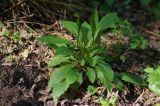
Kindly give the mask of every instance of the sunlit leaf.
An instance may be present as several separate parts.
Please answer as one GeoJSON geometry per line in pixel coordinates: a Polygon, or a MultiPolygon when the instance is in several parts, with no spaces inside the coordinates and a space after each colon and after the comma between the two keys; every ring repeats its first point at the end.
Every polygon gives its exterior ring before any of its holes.
{"type": "Polygon", "coordinates": [[[76,37],[78,36],[78,24],[74,22],[70,21],[62,21],[62,24],[65,29],[66,29],[72,34],[76,37]]]}
{"type": "Polygon", "coordinates": [[[66,74],[67,70],[71,70],[73,66],[73,65],[68,64],[70,65],[65,65],[59,68],[57,68],[53,71],[55,72],[51,72],[53,73],[51,74],[48,86],[51,88],[56,84],[60,83],[62,81],[66,78],[66,74]]]}
{"type": "Polygon", "coordinates": [[[98,25],[98,32],[101,31],[103,31],[108,28],[112,28],[116,26],[115,25],[119,20],[119,19],[116,13],[110,13],[106,15],[100,20],[100,21],[98,25]]]}
{"type": "Polygon", "coordinates": [[[64,63],[69,62],[69,61],[68,57],[65,57],[61,55],[59,55],[54,57],[49,61],[48,65],[49,67],[53,67],[62,63],[64,63]]]}
{"type": "Polygon", "coordinates": [[[52,95],[54,99],[54,100],[58,100],[60,96],[66,92],[70,84],[67,83],[65,79],[64,81],[63,81],[60,83],[55,85],[53,89],[52,87],[52,92],[53,90],[52,95]]]}
{"type": "Polygon", "coordinates": [[[68,56],[69,55],[73,55],[73,53],[71,49],[67,47],[60,47],[56,49],[56,55],[63,55],[68,56]]]}
{"type": "Polygon", "coordinates": [[[48,88],[51,88],[53,93],[52,94],[55,100],[56,98],[56,100],[59,99],[60,96],[66,92],[70,85],[71,84],[72,84],[76,81],[78,80],[79,76],[79,71],[75,69],[73,69],[73,65],[67,64],[69,65],[65,65],[61,67],[56,69],[51,75],[48,86],[50,87],[48,88]]]}
{"type": "Polygon", "coordinates": [[[79,71],[76,69],[70,69],[72,70],[68,70],[66,74],[66,80],[68,84],[71,84],[75,82],[79,77],[79,71]]]}
{"type": "Polygon", "coordinates": [[[44,35],[42,36],[41,36],[38,40],[46,44],[46,45],[50,44],[51,45],[52,44],[58,46],[64,46],[68,44],[71,44],[71,41],[68,40],[63,38],[58,37],[54,35],[44,35]]]}

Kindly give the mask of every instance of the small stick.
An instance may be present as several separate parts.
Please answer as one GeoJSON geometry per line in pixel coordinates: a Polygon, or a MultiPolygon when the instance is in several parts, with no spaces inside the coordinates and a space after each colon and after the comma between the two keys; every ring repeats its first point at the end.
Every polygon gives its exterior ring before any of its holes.
{"type": "Polygon", "coordinates": [[[138,97],[134,103],[135,104],[141,99],[144,93],[144,89],[143,91],[139,97],[138,97]]]}
{"type": "MultiPolygon", "coordinates": [[[[47,26],[47,25],[35,22],[23,21],[17,21],[17,23],[25,23],[32,24],[36,24],[42,26],[47,26]]],[[[4,23],[13,23],[15,22],[8,21],[6,22],[4,23]]]]}
{"type": "Polygon", "coordinates": [[[151,31],[148,30],[143,28],[143,30],[147,33],[152,35],[152,36],[160,38],[160,35],[151,31]]]}

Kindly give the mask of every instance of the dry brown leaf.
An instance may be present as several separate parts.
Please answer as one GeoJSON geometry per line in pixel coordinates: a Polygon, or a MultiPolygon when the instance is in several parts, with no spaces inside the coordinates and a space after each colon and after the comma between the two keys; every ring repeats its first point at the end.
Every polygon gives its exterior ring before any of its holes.
{"type": "Polygon", "coordinates": [[[25,49],[20,55],[25,59],[28,57],[29,51],[28,49],[25,49]]]}

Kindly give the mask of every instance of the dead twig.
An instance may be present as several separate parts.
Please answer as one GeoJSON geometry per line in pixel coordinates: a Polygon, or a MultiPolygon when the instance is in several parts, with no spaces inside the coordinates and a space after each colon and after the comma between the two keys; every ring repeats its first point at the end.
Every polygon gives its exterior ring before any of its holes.
{"type": "Polygon", "coordinates": [[[144,93],[144,89],[141,94],[136,100],[134,103],[135,104],[141,99],[144,93]]]}
{"type": "Polygon", "coordinates": [[[148,30],[144,28],[143,27],[143,31],[155,37],[160,38],[160,35],[154,32],[148,30]]]}
{"type": "MultiPolygon", "coordinates": [[[[23,23],[32,24],[36,24],[42,26],[48,26],[45,24],[35,22],[23,21],[17,21],[17,23],[23,23]]],[[[8,22],[3,22],[6,23],[15,23],[11,21],[6,21],[8,22]]]]}

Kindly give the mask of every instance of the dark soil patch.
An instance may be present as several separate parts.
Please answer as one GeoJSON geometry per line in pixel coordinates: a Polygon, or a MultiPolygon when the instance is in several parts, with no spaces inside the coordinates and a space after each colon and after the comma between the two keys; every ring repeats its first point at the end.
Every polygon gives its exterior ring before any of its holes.
{"type": "MultiPolygon", "coordinates": [[[[33,48],[37,47],[36,48],[37,52],[41,51],[41,54],[34,53],[35,50],[35,48],[33,52],[30,48],[26,58],[22,54],[24,49],[28,49],[30,45],[29,46],[28,41],[22,43],[24,43],[23,45],[19,43],[14,44],[10,41],[5,38],[3,40],[7,41],[8,45],[3,45],[0,47],[3,49],[3,53],[0,56],[0,93],[1,91],[0,98],[0,106],[11,106],[9,105],[16,106],[26,106],[43,106],[43,102],[37,101],[43,94],[42,91],[46,89],[48,80],[48,76],[47,74],[48,70],[46,61],[45,59],[47,58],[41,58],[46,56],[45,52],[46,51],[42,49],[38,49],[37,43],[34,38],[35,44],[34,44],[33,48]],[[8,57],[10,54],[16,56],[16,59],[14,60],[9,60],[8,57]],[[9,45],[14,47],[9,48],[11,49],[11,51],[7,50],[7,47],[5,47],[9,45]]],[[[32,42],[31,41],[32,45],[34,42],[32,42]]]]}

